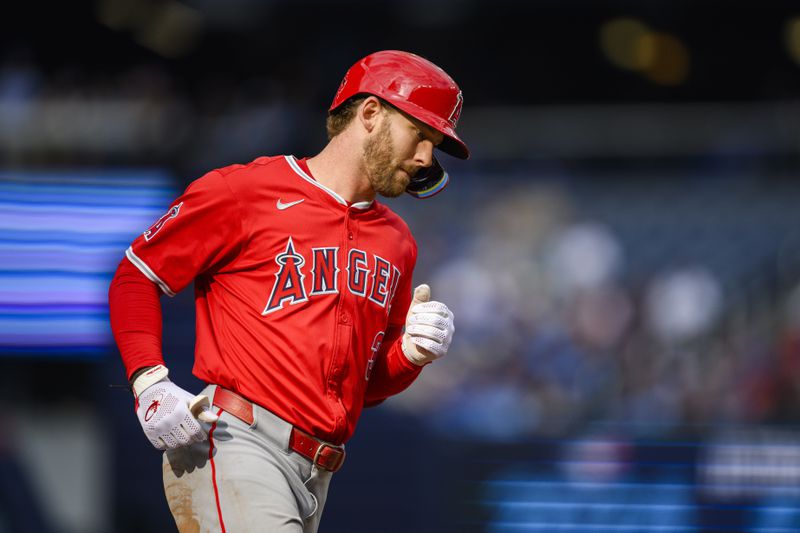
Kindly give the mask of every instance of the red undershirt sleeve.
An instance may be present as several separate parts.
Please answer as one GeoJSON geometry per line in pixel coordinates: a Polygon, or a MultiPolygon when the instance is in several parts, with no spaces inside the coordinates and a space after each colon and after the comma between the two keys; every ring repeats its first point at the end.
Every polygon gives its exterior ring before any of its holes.
{"type": "Polygon", "coordinates": [[[164,364],[161,345],[162,341],[162,313],[160,301],[160,291],[157,285],[148,279],[125,257],[120,263],[109,288],[109,308],[111,327],[129,380],[134,371],[144,367],[164,364]]]}
{"type": "Polygon", "coordinates": [[[383,343],[375,359],[375,365],[370,376],[365,396],[364,406],[369,407],[379,404],[387,398],[405,390],[419,375],[423,367],[412,364],[402,352],[402,344],[403,326],[390,326],[385,335],[383,343]]]}

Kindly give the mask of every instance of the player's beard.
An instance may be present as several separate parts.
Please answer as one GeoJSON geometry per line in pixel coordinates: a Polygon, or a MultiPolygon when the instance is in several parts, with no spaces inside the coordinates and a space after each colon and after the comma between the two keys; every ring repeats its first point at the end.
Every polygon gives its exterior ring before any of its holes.
{"type": "Polygon", "coordinates": [[[398,162],[394,161],[394,147],[388,121],[384,121],[376,136],[365,141],[363,149],[367,176],[376,192],[385,197],[398,197],[404,192],[410,181],[410,176],[406,173],[402,172],[398,162]]]}

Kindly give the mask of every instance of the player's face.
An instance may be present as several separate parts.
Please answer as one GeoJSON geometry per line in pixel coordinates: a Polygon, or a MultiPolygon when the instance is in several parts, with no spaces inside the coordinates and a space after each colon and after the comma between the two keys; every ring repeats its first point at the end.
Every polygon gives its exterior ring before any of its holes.
{"type": "Polygon", "coordinates": [[[376,134],[365,141],[364,148],[365,163],[368,177],[375,191],[385,197],[398,197],[404,192],[414,174],[422,168],[431,166],[433,159],[433,149],[443,138],[442,134],[401,112],[387,109],[383,122],[376,134]]]}

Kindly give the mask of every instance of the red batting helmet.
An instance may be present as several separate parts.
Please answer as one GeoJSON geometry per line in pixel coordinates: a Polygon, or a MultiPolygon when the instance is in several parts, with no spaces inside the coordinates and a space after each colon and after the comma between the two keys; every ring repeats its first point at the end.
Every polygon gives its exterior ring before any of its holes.
{"type": "Polygon", "coordinates": [[[354,64],[345,75],[330,107],[330,113],[354,95],[369,94],[377,96],[443,134],[445,138],[438,147],[445,152],[460,159],[469,158],[469,149],[456,133],[455,128],[461,113],[463,101],[462,92],[452,78],[442,69],[423,58],[408,52],[389,50],[370,54],[354,64]]]}

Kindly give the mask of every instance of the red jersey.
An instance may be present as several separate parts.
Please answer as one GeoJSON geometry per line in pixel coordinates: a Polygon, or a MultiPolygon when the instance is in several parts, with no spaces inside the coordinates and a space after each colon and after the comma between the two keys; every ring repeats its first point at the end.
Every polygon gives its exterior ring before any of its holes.
{"type": "Polygon", "coordinates": [[[351,204],[310,177],[306,164],[290,156],[262,157],[246,165],[235,165],[212,171],[192,183],[162,218],[135,240],[126,253],[128,259],[166,294],[173,295],[195,280],[196,320],[195,376],[235,391],[317,437],[339,444],[350,437],[364,404],[374,403],[407,387],[421,371],[403,356],[398,338],[411,300],[411,282],[417,254],[416,243],[403,219],[377,201],[351,204]],[[392,345],[380,346],[385,336],[392,345]]]}

